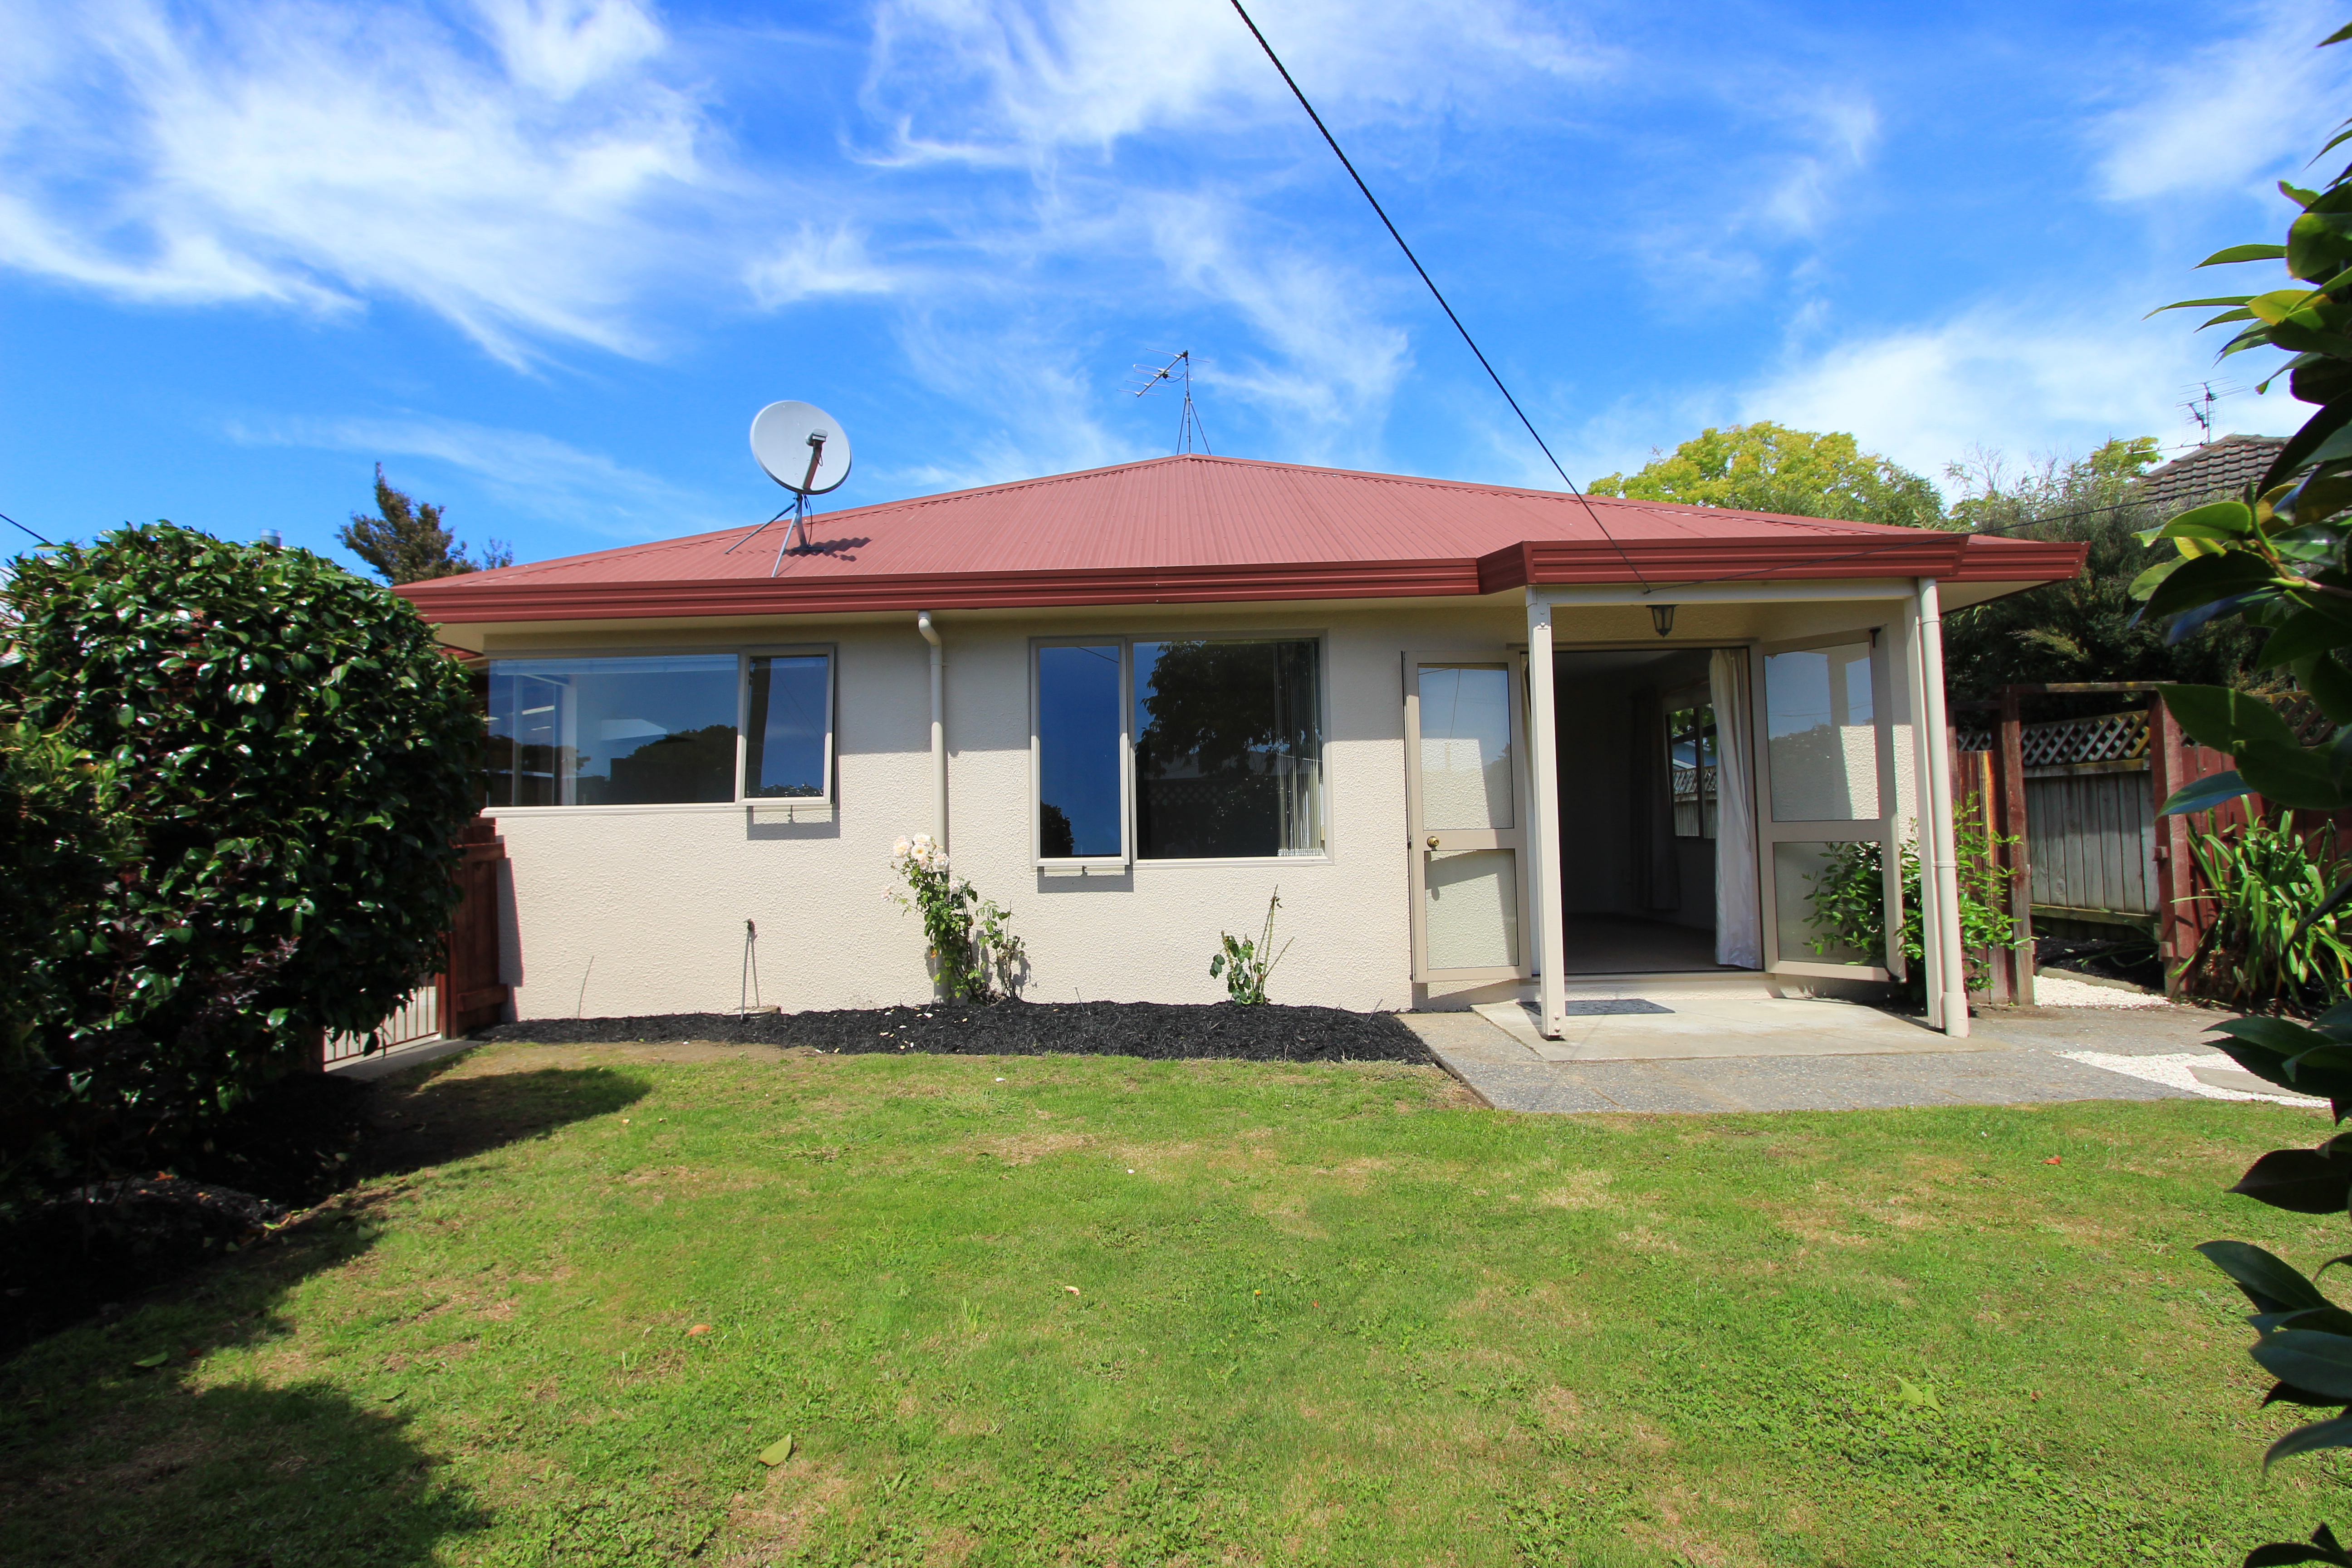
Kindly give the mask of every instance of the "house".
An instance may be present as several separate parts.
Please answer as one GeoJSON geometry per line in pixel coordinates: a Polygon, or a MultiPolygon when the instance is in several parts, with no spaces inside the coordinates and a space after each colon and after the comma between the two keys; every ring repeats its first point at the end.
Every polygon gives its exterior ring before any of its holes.
{"type": "Polygon", "coordinates": [[[2260,482],[2287,443],[2284,437],[2231,434],[2204,444],[2144,475],[2136,488],[2139,497],[2161,518],[2168,519],[2209,500],[2242,497],[2247,486],[2260,482]]]}
{"type": "MultiPolygon", "coordinates": [[[[1826,990],[1889,978],[1857,952],[1815,950],[1809,880],[1843,845],[1895,843],[1924,821],[1934,860],[1951,861],[1947,749],[1912,740],[1942,730],[1939,614],[2076,573],[2081,547],[1193,455],[841,510],[814,518],[807,549],[780,553],[782,528],[738,529],[404,585],[399,591],[484,669],[491,738],[484,795],[513,864],[509,973],[520,1018],[726,1010],[738,1003],[747,920],[757,923],[763,995],[793,1010],[916,1002],[929,995],[917,923],[886,900],[894,841],[928,830],[1026,940],[1031,999],[1219,1000],[1207,963],[1221,931],[1254,928],[1280,887],[1278,999],[1359,1009],[1460,1007],[1524,994],[1556,1034],[1571,992],[1632,976],[1758,974],[1774,985],[1826,990]]],[[[1965,1030],[1948,871],[1928,957],[1935,1016],[1965,1030]]]]}

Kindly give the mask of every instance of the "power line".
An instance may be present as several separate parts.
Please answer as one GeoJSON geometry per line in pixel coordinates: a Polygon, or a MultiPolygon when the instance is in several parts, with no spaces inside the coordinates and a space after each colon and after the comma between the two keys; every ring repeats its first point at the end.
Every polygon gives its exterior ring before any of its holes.
{"type": "Polygon", "coordinates": [[[1389,216],[1240,1],[1231,0],[1235,10],[1426,287],[1569,489],[1646,593],[1650,584],[1565,470],[1389,216]]]}
{"type": "Polygon", "coordinates": [[[33,530],[4,513],[0,513],[0,521],[5,521],[34,538],[43,544],[55,548],[54,542],[49,541],[33,530]]]}

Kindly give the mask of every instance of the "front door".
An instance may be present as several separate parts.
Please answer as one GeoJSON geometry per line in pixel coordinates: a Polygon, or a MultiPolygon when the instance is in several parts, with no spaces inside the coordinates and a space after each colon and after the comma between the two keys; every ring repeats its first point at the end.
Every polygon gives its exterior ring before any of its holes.
{"type": "Polygon", "coordinates": [[[1526,909],[1523,704],[1518,656],[1500,649],[1490,655],[1408,655],[1405,670],[1407,790],[1412,897],[1412,978],[1416,981],[1468,982],[1523,977],[1530,972],[1526,909]]]}
{"type": "Polygon", "coordinates": [[[1882,637],[1864,631],[1755,649],[1757,807],[1764,952],[1767,970],[1795,974],[1884,980],[1903,975],[1901,944],[1883,933],[1900,931],[1902,831],[1898,817],[1892,722],[1896,707],[1882,637]]]}

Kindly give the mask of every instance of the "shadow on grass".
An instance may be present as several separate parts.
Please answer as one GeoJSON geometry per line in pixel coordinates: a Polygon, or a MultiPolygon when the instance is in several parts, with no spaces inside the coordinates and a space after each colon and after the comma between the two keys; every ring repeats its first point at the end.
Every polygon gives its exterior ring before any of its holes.
{"type": "Polygon", "coordinates": [[[359,1185],[258,1243],[148,1290],[143,1297],[47,1336],[0,1364],[0,1563],[315,1568],[334,1563],[402,1565],[444,1560],[443,1543],[482,1528],[488,1516],[465,1490],[439,1478],[438,1459],[411,1437],[404,1400],[430,1396],[389,1380],[369,1387],[373,1368],[352,1361],[343,1381],[191,1387],[177,1373],[212,1351],[290,1337],[283,1302],[308,1276],[357,1260],[383,1231],[401,1223],[407,1183],[393,1179],[526,1141],[634,1103],[649,1086],[626,1073],[597,1068],[391,1080],[373,1087],[359,1185]]]}
{"type": "Polygon", "coordinates": [[[622,1110],[646,1094],[649,1084],[628,1072],[603,1067],[552,1068],[454,1076],[463,1058],[446,1058],[409,1075],[387,1079],[373,1085],[369,1133],[361,1156],[362,1180],[398,1174],[466,1159],[513,1143],[541,1138],[572,1122],[622,1110]]]}
{"type": "Polygon", "coordinates": [[[84,1401],[65,1401],[13,1426],[0,1466],[0,1560],[20,1564],[172,1564],[295,1568],[367,1564],[376,1568],[436,1562],[443,1543],[482,1529],[488,1518],[465,1489],[441,1478],[433,1457],[413,1442],[396,1408],[357,1405],[346,1392],[318,1384],[277,1389],[248,1385],[192,1390],[157,1374],[118,1393],[110,1410],[74,1409],[84,1401]]]}

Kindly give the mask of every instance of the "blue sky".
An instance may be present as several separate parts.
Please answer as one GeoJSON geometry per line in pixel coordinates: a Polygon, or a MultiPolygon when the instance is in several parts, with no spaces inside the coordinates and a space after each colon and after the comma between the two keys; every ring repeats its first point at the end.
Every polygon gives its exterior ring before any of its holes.
{"type": "MultiPolygon", "coordinates": [[[[746,449],[750,416],[782,396],[823,404],[852,434],[857,464],[832,507],[1140,458],[1172,449],[1177,404],[1125,395],[1135,364],[1189,347],[1206,433],[1218,453],[1529,485],[1557,484],[1222,0],[890,0],[856,6],[654,5],[650,0],[458,0],[440,5],[0,0],[13,65],[0,123],[0,509],[55,539],[161,516],[236,538],[268,530],[325,552],[379,462],[468,540],[508,539],[525,560],[763,519],[780,500],[746,449]]],[[[2316,5],[1539,5],[1504,0],[1257,0],[1253,12],[1580,484],[1714,424],[1759,418],[1846,431],[1930,477],[1980,450],[2019,460],[2080,452],[2112,434],[2189,439],[2185,400],[2219,345],[2149,306],[2214,288],[2189,265],[2218,246],[2283,232],[2275,177],[2295,174],[2345,109],[2352,50],[2312,47],[2341,17],[2316,5]]],[[[2297,405],[2244,392],[2219,406],[2223,429],[2289,430],[2297,405]]]]}

